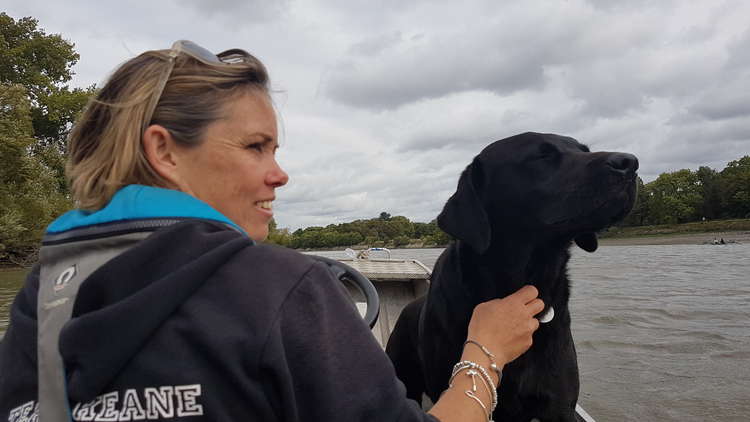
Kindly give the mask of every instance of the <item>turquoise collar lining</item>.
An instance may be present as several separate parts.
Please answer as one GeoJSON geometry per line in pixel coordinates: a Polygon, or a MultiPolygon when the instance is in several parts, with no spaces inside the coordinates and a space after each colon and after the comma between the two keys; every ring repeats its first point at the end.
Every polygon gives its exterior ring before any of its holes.
{"type": "Polygon", "coordinates": [[[117,191],[108,204],[100,210],[94,211],[89,211],[77,209],[65,213],[50,224],[47,229],[47,234],[55,234],[83,227],[120,221],[131,220],[161,218],[198,218],[218,221],[229,225],[248,235],[245,231],[225,216],[204,202],[188,194],[176,190],[140,185],[128,185],[117,191]]]}

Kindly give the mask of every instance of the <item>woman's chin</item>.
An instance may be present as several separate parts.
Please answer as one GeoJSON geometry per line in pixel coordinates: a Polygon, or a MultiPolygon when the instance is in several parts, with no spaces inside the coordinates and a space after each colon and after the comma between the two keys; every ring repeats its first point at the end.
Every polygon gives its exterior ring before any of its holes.
{"type": "Polygon", "coordinates": [[[257,242],[262,242],[266,240],[269,234],[268,226],[260,227],[254,226],[256,227],[242,227],[247,233],[250,238],[257,242]]]}

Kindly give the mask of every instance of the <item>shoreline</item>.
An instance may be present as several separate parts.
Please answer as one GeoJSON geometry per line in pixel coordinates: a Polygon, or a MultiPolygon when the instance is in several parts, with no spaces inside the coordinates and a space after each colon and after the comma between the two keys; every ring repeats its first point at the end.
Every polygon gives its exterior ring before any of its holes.
{"type": "MultiPolygon", "coordinates": [[[[750,244],[750,231],[744,230],[738,231],[718,231],[712,232],[690,233],[658,234],[626,237],[624,236],[618,236],[599,238],[599,242],[600,246],[634,246],[657,245],[707,245],[711,243],[714,238],[719,239],[723,238],[728,245],[737,244],[750,244]]],[[[0,264],[0,271],[8,271],[31,268],[6,263],[0,264]]],[[[429,246],[409,245],[391,249],[428,249],[443,248],[446,246],[437,246],[433,245],[429,246]]],[[[343,249],[300,249],[299,252],[308,252],[338,250],[345,250],[343,249]]]]}
{"type": "Polygon", "coordinates": [[[599,242],[601,246],[626,246],[649,245],[699,245],[710,244],[714,238],[719,239],[724,239],[727,244],[750,244],[750,231],[717,231],[715,232],[669,234],[662,234],[626,237],[610,237],[600,238],[599,242]]]}
{"type": "MultiPolygon", "coordinates": [[[[727,231],[719,231],[644,235],[640,235],[630,236],[620,235],[608,237],[599,237],[599,242],[600,246],[627,246],[650,245],[708,245],[715,239],[724,239],[727,244],[750,244],[750,231],[746,230],[729,230],[727,231]]],[[[388,249],[441,249],[447,247],[447,245],[437,245],[423,246],[411,244],[396,248],[392,247],[388,249]]],[[[335,251],[344,251],[344,247],[329,249],[299,249],[298,252],[335,251]]],[[[360,245],[355,245],[350,248],[357,250],[366,248],[360,245]]]]}

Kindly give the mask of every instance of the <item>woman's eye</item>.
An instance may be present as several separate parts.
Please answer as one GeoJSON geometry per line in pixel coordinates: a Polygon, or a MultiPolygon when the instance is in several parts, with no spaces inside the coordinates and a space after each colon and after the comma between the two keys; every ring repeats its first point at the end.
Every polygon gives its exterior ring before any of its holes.
{"type": "Polygon", "coordinates": [[[257,143],[253,143],[248,145],[247,148],[249,149],[253,149],[257,151],[262,152],[263,150],[263,143],[259,142],[257,143]]]}

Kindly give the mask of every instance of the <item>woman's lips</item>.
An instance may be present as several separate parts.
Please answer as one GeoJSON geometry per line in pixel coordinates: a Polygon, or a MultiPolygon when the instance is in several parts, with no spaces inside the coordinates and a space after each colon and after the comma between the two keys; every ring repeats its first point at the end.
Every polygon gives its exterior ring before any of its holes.
{"type": "Polygon", "coordinates": [[[273,209],[271,200],[266,200],[268,201],[259,201],[255,203],[256,208],[261,212],[267,215],[272,216],[273,216],[273,212],[272,209],[273,209]]]}

